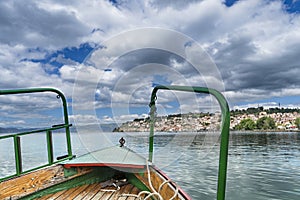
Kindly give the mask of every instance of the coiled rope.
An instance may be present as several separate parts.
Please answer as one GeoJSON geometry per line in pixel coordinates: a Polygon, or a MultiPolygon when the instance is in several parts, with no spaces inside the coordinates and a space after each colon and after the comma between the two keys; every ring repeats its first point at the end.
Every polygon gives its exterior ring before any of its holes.
{"type": "MultiPolygon", "coordinates": [[[[148,179],[148,183],[152,192],[146,191],[142,191],[138,194],[137,195],[133,194],[122,194],[118,196],[123,196],[139,198],[137,199],[140,200],[146,200],[154,196],[157,196],[159,200],[164,200],[160,193],[161,190],[164,185],[171,182],[172,181],[168,180],[165,181],[159,186],[158,191],[156,191],[152,184],[150,173],[149,165],[147,160],[146,159],[147,174],[148,179]],[[143,199],[143,197],[142,196],[146,194],[147,196],[143,199]]],[[[175,188],[175,190],[174,195],[168,200],[173,200],[178,194],[179,189],[178,188],[176,184],[174,184],[175,188]]]]}

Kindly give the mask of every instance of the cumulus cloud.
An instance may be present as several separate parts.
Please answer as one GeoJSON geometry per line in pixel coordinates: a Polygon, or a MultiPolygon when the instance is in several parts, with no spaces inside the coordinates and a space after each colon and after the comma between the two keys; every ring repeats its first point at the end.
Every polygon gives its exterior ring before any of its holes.
{"type": "MultiPolygon", "coordinates": [[[[237,95],[230,100],[237,103],[239,93],[243,93],[247,96],[249,90],[253,91],[252,96],[259,95],[260,98],[269,98],[271,92],[275,95],[283,92],[290,88],[299,88],[298,77],[291,75],[300,69],[296,56],[300,41],[298,32],[300,27],[294,25],[299,23],[299,15],[290,14],[283,10],[283,6],[280,1],[265,2],[257,1],[244,1],[237,3],[224,14],[224,20],[228,19],[227,15],[235,16],[235,18],[244,18],[243,23],[231,24],[232,30],[227,32],[219,37],[212,43],[207,45],[207,49],[215,60],[222,74],[226,89],[237,95]],[[242,11],[244,11],[241,16],[236,15],[242,11]],[[257,93],[254,91],[262,91],[264,94],[257,93]]],[[[291,92],[289,95],[300,95],[291,92]]]]}
{"type": "Polygon", "coordinates": [[[112,117],[105,115],[107,116],[104,116],[99,120],[103,123],[120,123],[120,124],[127,121],[131,121],[135,119],[141,118],[145,118],[148,117],[148,114],[130,114],[128,115],[121,115],[112,117]]]}
{"type": "MultiPolygon", "coordinates": [[[[139,1],[60,1],[45,0],[41,1],[4,1],[0,3],[0,66],[1,74],[0,88],[47,86],[60,88],[70,98],[75,97],[72,102],[76,109],[103,109],[114,105],[121,108],[121,102],[130,103],[139,106],[147,103],[153,84],[170,84],[210,86],[222,90],[232,105],[269,98],[285,96],[300,96],[298,73],[300,69],[298,52],[300,51],[300,16],[296,13],[291,13],[281,1],[268,1],[252,0],[238,1],[229,7],[222,0],[162,1],[153,0],[139,1]],[[83,52],[82,44],[87,44],[101,53],[88,56],[86,62],[66,56],[66,49],[78,48],[83,52]],[[192,38],[188,42],[185,37],[179,37],[161,32],[155,35],[145,27],[153,27],[174,30],[192,38]],[[212,65],[205,52],[192,54],[194,45],[192,39],[206,51],[216,65],[212,65]],[[117,37],[131,30],[131,37],[117,37]],[[177,46],[185,41],[185,49],[177,46]],[[145,28],[145,31],[134,31],[138,28],[145,28]],[[201,66],[196,70],[193,64],[201,66]],[[188,59],[187,54],[193,56],[188,59]],[[76,88],[72,89],[75,82],[76,88]]],[[[188,111],[189,95],[179,95],[184,103],[180,109],[188,111]]],[[[168,95],[161,93],[161,102],[167,102],[168,95]]],[[[117,114],[130,117],[131,110],[117,114]]],[[[204,103],[205,97],[198,101],[204,103]]],[[[164,105],[166,109],[174,106],[164,105]]],[[[84,113],[73,113],[79,116],[84,113]]],[[[177,98],[172,97],[171,101],[177,98]]],[[[92,115],[96,113],[86,113],[92,115]]]]}
{"type": "Polygon", "coordinates": [[[35,47],[42,46],[56,48],[62,45],[68,45],[76,43],[77,38],[79,38],[85,35],[89,32],[88,27],[82,22],[78,18],[72,10],[62,6],[52,9],[56,7],[55,3],[50,5],[44,2],[37,2],[33,1],[29,2],[11,1],[2,1],[0,5],[1,21],[0,20],[1,30],[0,37],[1,43],[5,43],[9,45],[15,45],[22,44],[35,47]]]}

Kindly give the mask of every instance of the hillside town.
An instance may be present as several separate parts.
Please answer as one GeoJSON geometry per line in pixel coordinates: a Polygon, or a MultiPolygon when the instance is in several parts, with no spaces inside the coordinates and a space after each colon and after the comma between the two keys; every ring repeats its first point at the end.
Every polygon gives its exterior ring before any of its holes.
{"type": "MultiPolygon", "coordinates": [[[[215,113],[195,113],[179,114],[164,116],[160,116],[156,117],[155,124],[155,131],[168,132],[187,132],[212,131],[219,130],[221,121],[221,115],[220,111],[215,113]]],[[[265,117],[269,117],[273,119],[275,123],[275,128],[272,130],[285,131],[297,131],[298,127],[296,123],[296,119],[300,117],[300,112],[285,112],[269,113],[265,110],[255,113],[243,113],[239,114],[231,115],[230,130],[236,130],[237,125],[239,125],[242,121],[246,119],[250,119],[256,122],[261,118],[265,117]]],[[[132,121],[124,123],[119,127],[113,130],[119,132],[148,132],[150,127],[149,122],[149,118],[144,118],[142,119],[136,119],[132,121]]]]}

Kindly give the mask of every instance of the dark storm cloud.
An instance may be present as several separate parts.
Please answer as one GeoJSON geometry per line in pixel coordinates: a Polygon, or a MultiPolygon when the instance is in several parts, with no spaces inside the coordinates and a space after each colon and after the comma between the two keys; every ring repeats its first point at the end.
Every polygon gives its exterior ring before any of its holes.
{"type": "Polygon", "coordinates": [[[71,44],[78,38],[86,35],[89,31],[84,23],[80,22],[76,16],[76,15],[69,11],[65,10],[58,10],[54,11],[49,9],[40,8],[36,3],[24,1],[1,1],[0,4],[0,42],[3,44],[15,45],[22,44],[33,46],[41,46],[54,45],[58,46],[71,44]]]}
{"type": "MultiPolygon", "coordinates": [[[[173,58],[176,62],[180,63],[184,63],[185,59],[171,52],[159,49],[153,49],[149,48],[147,49],[142,49],[133,51],[123,55],[118,58],[110,67],[114,68],[116,67],[121,69],[125,71],[127,71],[136,66],[137,66],[150,63],[155,63],[163,65],[170,66],[170,62],[173,58]]],[[[192,73],[194,73],[190,71],[186,72],[192,73]]],[[[186,70],[188,69],[184,69],[182,70],[186,70]]]]}
{"type": "Polygon", "coordinates": [[[232,38],[229,38],[225,44],[215,44],[214,48],[218,49],[216,53],[213,56],[223,76],[223,80],[225,81],[226,89],[235,91],[247,89],[256,89],[270,91],[280,91],[287,88],[291,88],[300,87],[299,77],[295,75],[300,72],[300,67],[298,53],[300,44],[296,45],[294,44],[290,46],[288,45],[284,46],[284,49],[279,49],[282,53],[276,52],[270,52],[275,56],[269,56],[267,59],[266,56],[260,55],[260,50],[254,43],[256,38],[245,37],[236,35],[232,38]]]}

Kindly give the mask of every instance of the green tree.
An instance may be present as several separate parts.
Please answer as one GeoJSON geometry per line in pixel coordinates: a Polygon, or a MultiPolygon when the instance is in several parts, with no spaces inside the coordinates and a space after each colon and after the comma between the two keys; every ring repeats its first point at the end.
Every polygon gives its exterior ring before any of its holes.
{"type": "Polygon", "coordinates": [[[265,117],[267,116],[263,117],[257,120],[256,125],[258,129],[266,130],[275,129],[276,127],[276,125],[274,119],[270,117],[265,117]]]}
{"type": "Polygon", "coordinates": [[[297,119],[296,117],[295,124],[299,130],[300,128],[300,118],[298,117],[297,119]]]}
{"type": "Polygon", "coordinates": [[[235,127],[237,130],[254,130],[256,128],[256,124],[255,123],[252,119],[248,118],[243,120],[235,127]]]}

